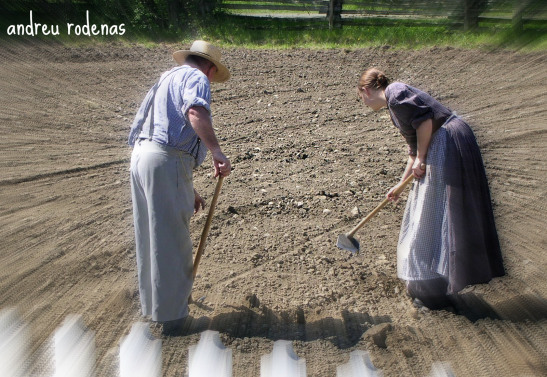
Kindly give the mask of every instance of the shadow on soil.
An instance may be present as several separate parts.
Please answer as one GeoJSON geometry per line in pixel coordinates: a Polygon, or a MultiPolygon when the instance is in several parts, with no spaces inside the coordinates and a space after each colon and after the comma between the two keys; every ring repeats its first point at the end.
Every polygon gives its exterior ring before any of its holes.
{"type": "MultiPolygon", "coordinates": [[[[205,316],[198,318],[192,318],[189,327],[189,333],[198,333],[208,330],[218,331],[234,338],[248,338],[257,337],[266,338],[273,341],[282,340],[312,341],[322,339],[330,342],[339,349],[346,349],[355,346],[369,329],[380,324],[391,324],[391,318],[387,316],[371,316],[365,313],[358,313],[345,310],[341,312],[341,318],[326,317],[314,321],[308,319],[302,308],[292,311],[275,312],[267,307],[251,301],[251,305],[232,306],[233,311],[229,313],[224,313],[211,318],[205,316]]],[[[455,310],[450,311],[456,314],[464,316],[473,322],[486,318],[504,320],[513,322],[538,321],[547,318],[547,301],[538,296],[524,294],[493,304],[486,301],[479,295],[471,292],[458,296],[455,310]]]]}
{"type": "Polygon", "coordinates": [[[472,292],[460,294],[457,301],[458,314],[463,315],[473,322],[482,319],[487,318],[505,320],[514,322],[533,321],[539,321],[547,318],[547,300],[539,296],[531,294],[523,294],[508,298],[500,302],[492,303],[487,302],[483,297],[472,292]]]}
{"type": "Polygon", "coordinates": [[[208,330],[218,331],[234,338],[257,337],[267,338],[273,341],[280,340],[288,340],[311,341],[321,339],[329,341],[335,346],[341,349],[349,348],[357,344],[364,333],[373,326],[384,323],[390,323],[391,319],[387,316],[372,317],[366,314],[343,311],[341,319],[329,317],[320,319],[316,321],[308,322],[302,309],[277,313],[263,306],[259,308],[251,308],[243,306],[233,307],[234,312],[221,314],[211,319],[207,317],[193,318],[189,327],[190,333],[198,333],[208,330]]]}

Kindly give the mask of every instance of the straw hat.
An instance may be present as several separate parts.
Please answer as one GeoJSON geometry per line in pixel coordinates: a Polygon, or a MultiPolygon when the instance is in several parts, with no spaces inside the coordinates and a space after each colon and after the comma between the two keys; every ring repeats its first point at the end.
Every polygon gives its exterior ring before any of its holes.
{"type": "Polygon", "coordinates": [[[207,42],[200,40],[198,40],[193,42],[193,43],[189,50],[180,50],[173,53],[173,59],[179,64],[183,64],[187,56],[194,55],[202,57],[212,62],[217,68],[217,72],[211,81],[218,82],[223,82],[229,79],[230,73],[228,69],[220,62],[222,53],[218,48],[207,42]]]}

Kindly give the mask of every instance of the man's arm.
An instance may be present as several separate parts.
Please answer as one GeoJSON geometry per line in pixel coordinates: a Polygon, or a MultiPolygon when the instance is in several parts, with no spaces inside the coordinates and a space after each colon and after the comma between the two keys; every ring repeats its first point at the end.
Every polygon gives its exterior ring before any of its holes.
{"type": "Polygon", "coordinates": [[[193,106],[188,111],[188,118],[192,127],[201,140],[212,154],[215,173],[215,177],[219,175],[219,174],[225,177],[229,175],[231,171],[231,165],[229,159],[223,154],[215,134],[209,112],[204,107],[198,106],[193,106]]]}

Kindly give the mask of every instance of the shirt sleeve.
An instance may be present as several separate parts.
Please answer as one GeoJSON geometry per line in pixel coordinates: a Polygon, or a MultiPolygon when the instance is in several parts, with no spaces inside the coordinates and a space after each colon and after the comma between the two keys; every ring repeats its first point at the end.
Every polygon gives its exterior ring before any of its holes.
{"type": "Polygon", "coordinates": [[[143,124],[148,114],[146,110],[149,109],[149,104],[153,97],[154,87],[148,91],[148,92],[140,106],[134,119],[132,124],[128,138],[128,144],[133,147],[135,142],[141,132],[143,124]]]}
{"type": "Polygon", "coordinates": [[[204,76],[197,76],[188,80],[183,88],[182,97],[183,95],[182,113],[186,116],[188,111],[191,107],[198,106],[204,107],[210,114],[211,111],[210,106],[211,96],[210,89],[210,85],[208,79],[204,76]]]}

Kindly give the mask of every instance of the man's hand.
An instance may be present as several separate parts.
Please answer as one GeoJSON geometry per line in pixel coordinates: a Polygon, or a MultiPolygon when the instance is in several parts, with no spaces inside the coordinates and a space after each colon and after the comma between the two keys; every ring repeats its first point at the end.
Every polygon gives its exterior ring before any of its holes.
{"type": "Polygon", "coordinates": [[[221,152],[215,152],[214,154],[213,152],[213,157],[214,173],[215,171],[214,177],[216,177],[220,175],[223,177],[227,177],[231,172],[231,164],[229,159],[221,152]]]}
{"type": "Polygon", "coordinates": [[[194,203],[194,214],[195,214],[201,209],[199,208],[204,209],[206,205],[206,204],[204,200],[198,193],[194,188],[194,196],[195,194],[194,203]]]}

